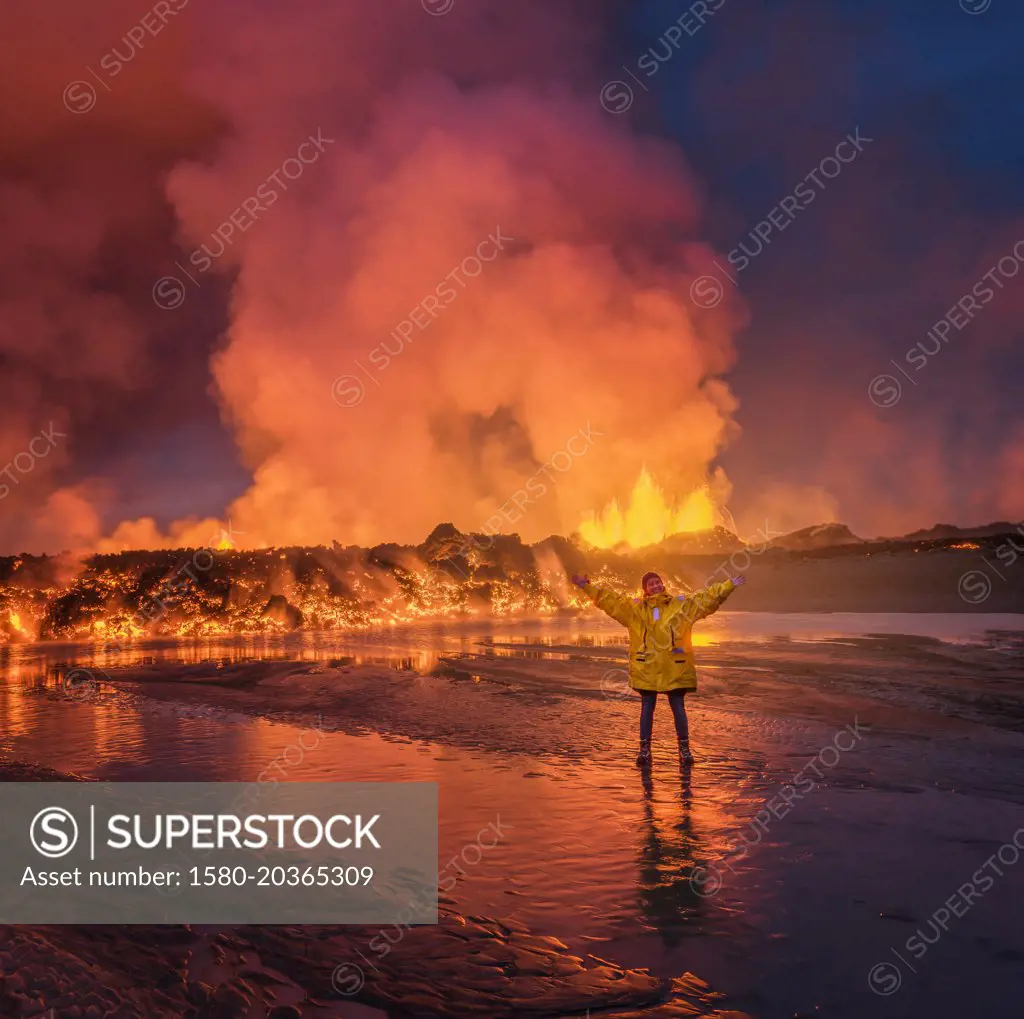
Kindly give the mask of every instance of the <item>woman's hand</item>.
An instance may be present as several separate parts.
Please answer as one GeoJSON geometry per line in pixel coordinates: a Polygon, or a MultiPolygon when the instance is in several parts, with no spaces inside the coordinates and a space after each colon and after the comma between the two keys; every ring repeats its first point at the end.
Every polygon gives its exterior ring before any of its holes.
{"type": "Polygon", "coordinates": [[[747,577],[741,575],[730,578],[732,583],[736,586],[743,586],[747,581],[747,577]]]}
{"type": "Polygon", "coordinates": [[[590,583],[589,577],[583,575],[573,574],[572,578],[572,582],[581,588],[590,583]]]}

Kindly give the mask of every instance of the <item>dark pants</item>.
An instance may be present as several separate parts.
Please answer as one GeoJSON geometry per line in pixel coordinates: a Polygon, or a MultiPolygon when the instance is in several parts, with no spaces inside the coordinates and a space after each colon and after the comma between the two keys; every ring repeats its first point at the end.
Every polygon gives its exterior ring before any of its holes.
{"type": "MultiPolygon", "coordinates": [[[[652,737],[654,716],[658,694],[654,691],[639,691],[641,698],[640,735],[642,743],[649,744],[652,737]]],[[[688,722],[685,707],[685,699],[686,691],[680,690],[671,690],[667,695],[672,712],[678,740],[688,740],[688,722]]]]}

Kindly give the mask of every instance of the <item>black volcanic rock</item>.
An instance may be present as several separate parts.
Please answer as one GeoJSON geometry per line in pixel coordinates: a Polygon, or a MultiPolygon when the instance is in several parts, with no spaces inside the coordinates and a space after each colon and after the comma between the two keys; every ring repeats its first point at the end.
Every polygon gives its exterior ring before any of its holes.
{"type": "Polygon", "coordinates": [[[731,531],[720,525],[710,529],[671,535],[658,544],[641,550],[645,553],[658,552],[670,555],[727,555],[745,548],[745,543],[731,531]]]}
{"type": "Polygon", "coordinates": [[[552,536],[531,546],[516,535],[466,535],[450,524],[441,524],[419,545],[382,544],[372,549],[349,546],[212,551],[208,549],[153,550],[94,556],[73,564],[66,556],[0,559],[0,645],[33,640],[82,640],[121,643],[148,637],[350,629],[433,616],[458,617],[468,612],[523,614],[589,608],[583,595],[567,581],[572,573],[587,574],[617,590],[635,590],[645,569],[656,569],[673,582],[695,587],[749,568],[751,584],[732,606],[767,611],[1023,611],[1024,566],[1013,567],[1024,527],[990,525],[993,536],[962,540],[982,529],[956,529],[955,537],[863,541],[842,524],[822,524],[780,537],[769,547],[745,544],[724,528],[676,536],[644,549],[595,549],[575,539],[552,536]],[[958,586],[965,572],[979,567],[965,556],[998,561],[1007,581],[981,602],[964,601],[958,586]],[[1013,557],[1005,554],[1009,538],[1014,538],[1013,557]]]}
{"type": "Polygon", "coordinates": [[[587,572],[588,555],[581,547],[579,541],[556,535],[552,535],[533,546],[533,551],[544,560],[553,558],[558,561],[568,576],[587,572]]]}
{"type": "Polygon", "coordinates": [[[436,562],[461,556],[465,553],[469,538],[450,523],[441,523],[434,528],[419,548],[427,562],[436,562]]]}
{"type": "Polygon", "coordinates": [[[775,538],[772,542],[772,547],[794,551],[802,551],[826,548],[842,545],[859,544],[864,543],[865,539],[860,538],[851,531],[847,525],[839,523],[829,523],[807,527],[775,538]]]}
{"type": "Polygon", "coordinates": [[[904,536],[902,540],[909,541],[945,540],[961,538],[968,538],[989,537],[1016,533],[1019,526],[1008,522],[996,522],[991,524],[964,528],[949,524],[938,524],[929,529],[924,529],[913,532],[904,536]]]}
{"type": "Polygon", "coordinates": [[[301,611],[293,605],[282,595],[272,595],[263,608],[263,615],[289,629],[297,629],[301,627],[303,619],[301,611]]]}

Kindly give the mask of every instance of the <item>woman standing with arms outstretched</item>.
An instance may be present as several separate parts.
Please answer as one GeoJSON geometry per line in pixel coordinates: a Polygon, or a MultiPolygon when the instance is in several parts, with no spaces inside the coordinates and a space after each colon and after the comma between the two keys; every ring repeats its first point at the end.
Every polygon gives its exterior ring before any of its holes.
{"type": "Polygon", "coordinates": [[[659,573],[647,572],[641,582],[643,597],[632,599],[592,584],[587,576],[574,575],[572,579],[601,610],[629,629],[629,685],[641,695],[640,748],[636,763],[641,767],[650,767],[654,711],[659,693],[667,694],[675,723],[681,766],[693,764],[684,696],[698,687],[692,647],[692,627],[695,622],[714,613],[735,589],[746,581],[742,576],[709,586],[692,594],[673,596],[667,593],[659,573]]]}

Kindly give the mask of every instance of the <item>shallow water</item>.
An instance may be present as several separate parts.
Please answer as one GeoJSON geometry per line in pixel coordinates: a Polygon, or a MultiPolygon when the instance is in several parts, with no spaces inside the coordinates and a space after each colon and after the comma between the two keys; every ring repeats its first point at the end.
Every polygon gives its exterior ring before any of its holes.
{"type": "MultiPolygon", "coordinates": [[[[599,621],[557,618],[535,621],[424,626],[357,636],[304,634],[285,637],[149,643],[118,651],[66,644],[9,647],[0,658],[0,754],[106,780],[254,780],[271,764],[295,781],[426,780],[440,783],[439,870],[461,854],[453,897],[460,912],[519,921],[535,933],[559,937],[578,955],[592,954],[668,977],[691,970],[731,995],[733,1006],[761,1016],[937,1015],[960,999],[972,1014],[1007,1015],[1000,1005],[1023,988],[1008,961],[1020,947],[1013,910],[995,893],[937,945],[893,998],[872,995],[867,974],[1020,826],[1021,808],[999,784],[1024,761],[1024,740],[1000,732],[988,743],[981,725],[969,743],[868,731],[786,816],[751,827],[764,806],[856,716],[838,699],[832,722],[733,710],[698,701],[690,712],[698,764],[687,781],[674,762],[670,719],[664,707],[657,718],[654,773],[649,783],[635,770],[635,704],[622,696],[579,701],[570,684],[543,698],[513,690],[416,677],[453,656],[480,654],[553,662],[552,669],[570,669],[575,650],[621,652],[622,628],[599,621]],[[89,698],[62,695],[53,678],[77,667],[99,670],[151,660],[212,664],[265,658],[385,664],[408,673],[419,705],[453,696],[462,723],[479,725],[478,750],[444,738],[412,738],[381,722],[382,732],[358,736],[177,704],[105,687],[89,698]],[[971,993],[948,987],[948,965],[968,959],[971,993]],[[504,833],[494,849],[463,854],[492,823],[504,833]],[[709,896],[702,867],[712,864],[723,879],[709,896]],[[740,838],[751,844],[744,859],[721,863],[740,838]],[[521,751],[513,743],[525,716],[531,729],[521,751]],[[913,918],[914,923],[894,923],[886,914],[913,918]]],[[[790,639],[795,662],[813,644],[883,633],[910,634],[988,648],[996,631],[1005,646],[1017,646],[1022,617],[946,616],[771,616],[733,612],[701,628],[706,668],[714,665],[714,648],[790,639]]],[[[1005,877],[1019,891],[1024,872],[1005,877]]]]}
{"type": "MultiPolygon", "coordinates": [[[[60,664],[105,668],[161,660],[185,663],[276,659],[321,662],[346,658],[357,664],[378,664],[424,673],[432,671],[443,656],[478,651],[485,645],[528,645],[518,654],[536,656],[538,646],[616,647],[627,643],[622,626],[602,616],[554,616],[543,618],[484,619],[476,622],[433,622],[359,632],[300,632],[283,635],[224,636],[196,639],[162,639],[133,642],[129,645],[49,642],[0,646],[0,677],[20,678],[60,664]]],[[[879,634],[901,634],[932,637],[949,643],[991,644],[993,634],[1024,633],[1024,616],[1011,614],[843,613],[799,614],[721,612],[699,624],[693,634],[695,647],[709,647],[724,643],[762,642],[775,640],[820,641],[879,634]]],[[[516,654],[514,647],[502,653],[516,654]]]]}

